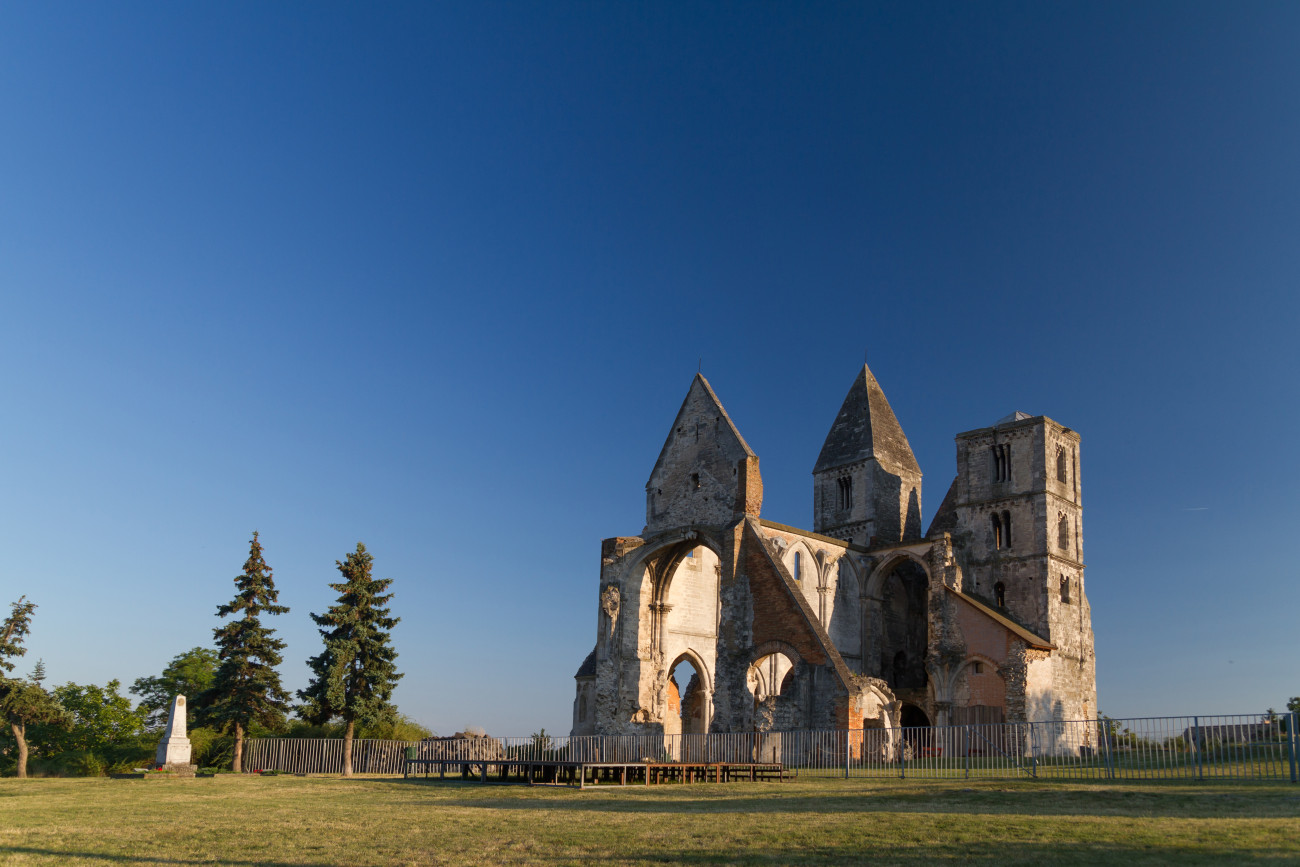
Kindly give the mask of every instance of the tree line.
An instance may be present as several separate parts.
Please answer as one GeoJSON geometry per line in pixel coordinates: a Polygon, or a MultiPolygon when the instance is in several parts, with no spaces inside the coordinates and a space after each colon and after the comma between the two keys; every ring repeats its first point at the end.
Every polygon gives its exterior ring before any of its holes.
{"type": "Polygon", "coordinates": [[[400,619],[390,616],[391,580],[373,577],[373,558],[362,543],[335,564],[342,578],[329,586],[340,595],[324,614],[311,613],[325,647],[307,662],[312,677],[294,705],[277,672],[285,645],[261,619],[289,613],[281,604],[256,531],[242,572],[234,578],[236,596],[216,610],[223,623],[213,630],[215,649],[200,646],[176,656],[158,677],[138,678],[128,690],[141,698],[137,706],[120,693],[121,682],[113,679],[105,687],[68,684],[47,690],[44,663],[39,661],[27,677],[14,677],[15,659],[25,655],[36,604],[24,597],[11,604],[10,613],[0,626],[0,713],[10,729],[0,735],[0,769],[24,778],[34,752],[44,772],[98,774],[149,761],[174,694],[186,694],[196,725],[189,730],[196,762],[209,765],[229,765],[234,772],[242,772],[245,737],[262,735],[343,736],[343,775],[352,776],[352,742],[355,736],[417,738],[429,733],[400,714],[390,698],[400,674],[390,632],[400,619]]]}

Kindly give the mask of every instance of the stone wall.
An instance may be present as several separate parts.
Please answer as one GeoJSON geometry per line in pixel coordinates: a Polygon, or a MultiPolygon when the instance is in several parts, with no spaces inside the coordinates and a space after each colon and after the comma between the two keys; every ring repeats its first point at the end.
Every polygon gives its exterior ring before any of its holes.
{"type": "MultiPolygon", "coordinates": [[[[1093,639],[1083,576],[1079,435],[1043,417],[1016,416],[957,437],[958,475],[926,539],[919,538],[912,515],[919,516],[920,472],[882,395],[874,395],[873,419],[855,427],[843,407],[823,456],[830,462],[815,473],[818,526],[839,519],[838,530],[875,528],[871,546],[760,519],[762,492],[757,460],[703,377],[696,376],[647,483],[647,525],[641,536],[606,539],[602,546],[595,650],[575,681],[574,733],[628,734],[861,727],[892,731],[905,701],[921,709],[934,725],[951,722],[956,708],[966,720],[1004,715],[1007,720],[1083,718],[1097,713],[1093,639]],[[838,474],[854,474],[853,500],[838,517],[822,501],[838,474]],[[697,671],[687,685],[673,673],[684,659],[697,671]]],[[[889,747],[891,734],[872,735],[872,749],[889,747]]],[[[867,371],[854,388],[879,388],[867,371]]]]}

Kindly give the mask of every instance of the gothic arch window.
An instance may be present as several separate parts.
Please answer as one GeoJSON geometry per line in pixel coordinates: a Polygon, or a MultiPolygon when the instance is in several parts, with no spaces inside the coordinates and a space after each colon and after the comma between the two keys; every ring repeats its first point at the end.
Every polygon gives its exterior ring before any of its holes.
{"type": "Polygon", "coordinates": [[[1005,608],[1005,585],[1001,582],[997,582],[994,587],[995,601],[998,608],[1005,608]]]}
{"type": "Polygon", "coordinates": [[[1068,482],[1067,471],[1067,457],[1064,447],[1058,446],[1056,456],[1057,480],[1063,483],[1068,482]]]}
{"type": "Polygon", "coordinates": [[[701,486],[700,477],[698,473],[693,473],[691,477],[693,485],[693,489],[697,491],[700,490],[701,486]]]}
{"type": "Polygon", "coordinates": [[[1002,516],[1004,548],[1012,548],[1011,516],[1009,511],[1003,511],[1002,516]]]}
{"type": "Polygon", "coordinates": [[[801,552],[796,551],[793,560],[793,576],[796,582],[801,581],[802,576],[801,569],[801,552]]]}
{"type": "Polygon", "coordinates": [[[1068,576],[1062,576],[1060,580],[1060,601],[1067,604],[1071,602],[1070,595],[1070,580],[1068,576]]]}
{"type": "Polygon", "coordinates": [[[1058,513],[1058,547],[1062,549],[1068,549],[1070,534],[1068,518],[1064,513],[1058,513]]]}
{"type": "Polygon", "coordinates": [[[1002,522],[998,513],[994,512],[991,516],[991,520],[993,536],[993,545],[995,550],[999,550],[1004,547],[1002,522]]]}
{"type": "Polygon", "coordinates": [[[839,508],[844,510],[852,507],[852,476],[845,476],[838,479],[839,493],[839,508]]]}

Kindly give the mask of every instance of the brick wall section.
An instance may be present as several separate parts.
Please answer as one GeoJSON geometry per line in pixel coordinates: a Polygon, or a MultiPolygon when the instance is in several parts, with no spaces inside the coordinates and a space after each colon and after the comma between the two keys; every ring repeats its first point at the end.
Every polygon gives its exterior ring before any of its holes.
{"type": "Polygon", "coordinates": [[[758,647],[770,641],[781,641],[794,647],[802,659],[813,665],[826,665],[828,659],[823,641],[817,634],[813,624],[817,619],[788,575],[784,575],[757,533],[747,526],[741,554],[742,569],[752,595],[753,617],[752,636],[753,646],[758,647]]]}

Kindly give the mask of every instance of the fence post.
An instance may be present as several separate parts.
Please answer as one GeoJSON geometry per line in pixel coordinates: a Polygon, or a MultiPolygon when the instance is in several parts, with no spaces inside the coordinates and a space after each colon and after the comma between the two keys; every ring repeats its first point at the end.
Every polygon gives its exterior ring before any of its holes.
{"type": "Polygon", "coordinates": [[[1113,781],[1115,777],[1114,766],[1112,742],[1112,722],[1102,719],[1101,726],[1103,741],[1105,745],[1106,761],[1107,779],[1113,781]]]}
{"type": "Polygon", "coordinates": [[[1028,740],[1029,744],[1029,750],[1031,762],[1031,773],[1032,777],[1037,778],[1037,761],[1034,749],[1032,731],[1028,740]]]}
{"type": "Polygon", "coordinates": [[[845,757],[844,778],[848,780],[850,773],[850,752],[851,748],[850,739],[851,728],[844,731],[844,753],[845,757]]]}
{"type": "Polygon", "coordinates": [[[1197,780],[1203,780],[1203,739],[1201,729],[1199,725],[1199,717],[1194,717],[1193,734],[1193,741],[1196,747],[1197,769],[1197,780]]]}
{"type": "Polygon", "coordinates": [[[970,757],[972,744],[971,733],[971,728],[968,724],[965,728],[965,778],[969,780],[970,774],[970,757]]]}
{"type": "Polygon", "coordinates": [[[906,740],[904,734],[905,730],[900,725],[899,730],[899,745],[900,767],[900,779],[906,779],[906,740]]]}
{"type": "Polygon", "coordinates": [[[1300,737],[1300,733],[1297,733],[1297,724],[1300,720],[1300,713],[1293,712],[1289,715],[1288,730],[1288,754],[1290,769],[1290,779],[1292,783],[1300,782],[1298,778],[1297,755],[1297,742],[1300,737]]]}

